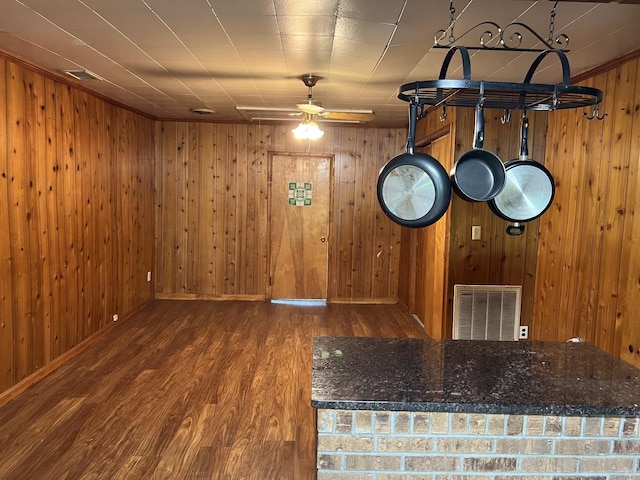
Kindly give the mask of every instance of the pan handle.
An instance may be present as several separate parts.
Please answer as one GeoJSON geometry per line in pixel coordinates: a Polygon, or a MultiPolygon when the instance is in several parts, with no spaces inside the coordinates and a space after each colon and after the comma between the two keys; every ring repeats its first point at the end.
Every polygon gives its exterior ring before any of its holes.
{"type": "Polygon", "coordinates": [[[480,103],[476,106],[475,119],[474,147],[474,149],[482,149],[484,141],[484,114],[483,105],[480,103]]]}
{"type": "Polygon", "coordinates": [[[520,160],[528,160],[528,133],[529,123],[528,118],[525,111],[522,118],[521,123],[521,139],[520,156],[520,160]]]}
{"type": "Polygon", "coordinates": [[[526,227],[518,222],[515,222],[511,225],[507,226],[506,231],[507,234],[511,236],[519,236],[523,234],[526,227]]]}

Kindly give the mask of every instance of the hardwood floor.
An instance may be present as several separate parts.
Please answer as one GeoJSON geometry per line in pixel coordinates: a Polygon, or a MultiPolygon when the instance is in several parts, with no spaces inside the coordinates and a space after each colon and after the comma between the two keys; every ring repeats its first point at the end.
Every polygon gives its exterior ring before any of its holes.
{"type": "Polygon", "coordinates": [[[303,480],[315,478],[315,433],[314,412],[310,405],[311,353],[313,336],[424,337],[424,332],[414,319],[395,306],[350,305],[298,306],[253,302],[155,301],[30,389],[0,408],[0,480],[151,479],[230,480],[241,479],[280,479],[303,480]]]}

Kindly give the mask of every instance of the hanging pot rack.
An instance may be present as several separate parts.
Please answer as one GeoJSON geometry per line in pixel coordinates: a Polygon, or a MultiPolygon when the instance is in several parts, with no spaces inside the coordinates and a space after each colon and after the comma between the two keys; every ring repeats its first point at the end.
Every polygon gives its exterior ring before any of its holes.
{"type": "Polygon", "coordinates": [[[479,104],[486,108],[502,109],[506,112],[514,110],[532,110],[551,111],[561,109],[595,106],[601,102],[603,97],[602,91],[591,87],[571,85],[569,63],[564,52],[558,49],[550,49],[542,51],[531,65],[522,83],[471,80],[471,64],[467,46],[454,46],[449,48],[442,65],[438,79],[413,82],[402,85],[398,92],[398,99],[418,105],[419,117],[423,116],[435,107],[469,107],[476,108],[479,104]],[[545,57],[550,54],[558,56],[562,69],[562,82],[558,84],[530,83],[537,68],[545,57]],[[462,59],[463,79],[447,79],[446,76],[449,65],[456,52],[460,53],[462,59]]]}

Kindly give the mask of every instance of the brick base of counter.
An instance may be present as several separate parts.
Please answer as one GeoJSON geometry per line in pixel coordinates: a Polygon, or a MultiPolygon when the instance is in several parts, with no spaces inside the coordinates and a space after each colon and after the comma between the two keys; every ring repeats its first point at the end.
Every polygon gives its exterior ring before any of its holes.
{"type": "Polygon", "coordinates": [[[317,414],[317,464],[318,480],[530,480],[605,480],[640,479],[640,417],[573,417],[530,415],[479,414],[428,412],[402,412],[318,409],[317,414]]]}

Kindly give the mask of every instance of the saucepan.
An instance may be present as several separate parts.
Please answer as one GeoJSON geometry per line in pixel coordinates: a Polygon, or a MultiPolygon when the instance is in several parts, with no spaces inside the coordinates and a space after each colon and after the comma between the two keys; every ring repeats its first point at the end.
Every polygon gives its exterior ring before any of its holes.
{"type": "Polygon", "coordinates": [[[475,123],[474,148],[461,155],[450,172],[450,176],[453,189],[464,200],[473,202],[488,201],[496,197],[504,189],[506,178],[506,171],[502,160],[493,152],[483,149],[484,135],[484,114],[483,107],[480,102],[476,108],[475,123]]]}
{"type": "Polygon", "coordinates": [[[407,152],[394,157],[381,169],[377,184],[377,195],[380,206],[386,215],[395,222],[403,226],[415,228],[425,227],[434,223],[442,217],[448,208],[451,198],[451,185],[447,171],[435,158],[425,153],[414,152],[417,115],[417,105],[412,102],[410,106],[409,133],[407,144],[407,152]]]}
{"type": "Polygon", "coordinates": [[[522,223],[530,221],[542,215],[551,206],[555,192],[555,183],[552,175],[542,164],[528,157],[528,130],[529,124],[526,111],[522,118],[521,129],[521,139],[520,156],[505,163],[506,177],[505,189],[487,204],[493,213],[503,219],[514,223],[506,228],[506,233],[513,236],[521,235],[525,228],[522,223]]]}

